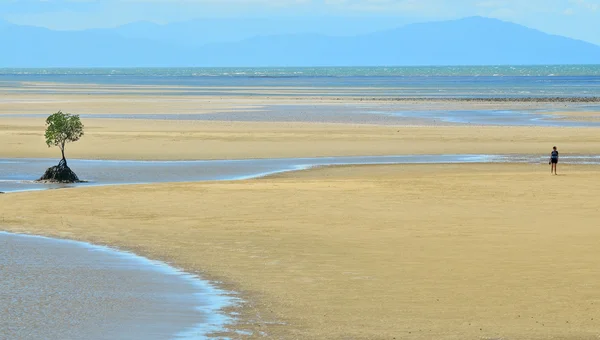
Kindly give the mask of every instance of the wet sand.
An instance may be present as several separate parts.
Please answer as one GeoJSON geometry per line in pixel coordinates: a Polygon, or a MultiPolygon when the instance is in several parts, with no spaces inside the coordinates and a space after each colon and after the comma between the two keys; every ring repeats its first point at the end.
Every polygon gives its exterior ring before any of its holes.
{"type": "Polygon", "coordinates": [[[403,110],[525,110],[578,111],[591,107],[599,111],[600,99],[576,98],[513,98],[481,98],[477,99],[425,98],[370,97],[364,93],[367,89],[355,88],[356,92],[346,94],[342,96],[331,96],[330,92],[335,89],[324,88],[311,95],[302,95],[304,88],[290,88],[284,92],[275,88],[271,88],[275,95],[267,95],[259,93],[248,95],[227,88],[221,89],[225,92],[219,95],[190,93],[186,94],[170,93],[168,88],[157,86],[131,86],[132,91],[128,91],[128,87],[109,87],[107,94],[105,87],[96,85],[64,88],[57,84],[48,84],[48,91],[38,92],[30,92],[25,89],[16,87],[0,87],[0,114],[48,114],[48,110],[60,110],[83,114],[195,114],[221,112],[256,111],[279,106],[301,106],[307,109],[316,108],[326,111],[332,107],[337,107],[337,111],[360,109],[365,111],[372,110],[394,111],[403,110]]]}
{"type": "MultiPolygon", "coordinates": [[[[69,167],[77,173],[82,182],[76,183],[52,183],[36,181],[40,176],[40,170],[55,165],[55,160],[47,159],[0,159],[0,192],[16,192],[96,186],[188,182],[240,180],[258,178],[288,172],[304,170],[317,167],[347,165],[417,164],[432,164],[517,163],[542,164],[548,161],[548,157],[537,155],[402,155],[394,156],[331,157],[299,158],[259,159],[185,161],[134,161],[112,160],[69,160],[69,167]]],[[[600,155],[563,155],[559,158],[561,165],[565,164],[600,165],[600,155]]]]}
{"type": "Polygon", "coordinates": [[[597,166],[559,166],[559,176],[550,176],[548,167],[537,165],[420,165],[340,167],[311,170],[252,181],[86,188],[0,195],[0,218],[5,228],[118,246],[155,259],[164,260],[224,283],[223,287],[239,292],[250,301],[240,309],[242,322],[235,328],[277,338],[378,338],[453,339],[478,338],[541,339],[549,338],[592,339],[597,335],[600,298],[597,287],[600,276],[597,198],[600,194],[597,166]],[[64,213],[64,206],[77,207],[64,213]]]}
{"type": "Polygon", "coordinates": [[[132,78],[111,78],[100,77],[95,79],[84,77],[78,82],[63,78],[48,78],[28,81],[19,77],[13,81],[0,81],[0,90],[8,94],[95,95],[148,95],[165,94],[179,96],[227,97],[242,96],[251,97],[304,98],[314,102],[315,98],[339,100],[352,99],[375,101],[415,101],[428,102],[432,99],[449,103],[457,101],[466,102],[573,103],[600,103],[600,98],[594,95],[594,85],[588,83],[589,88],[576,91],[569,85],[561,84],[528,84],[529,90],[515,91],[514,85],[523,85],[523,77],[512,84],[497,84],[473,83],[469,86],[462,86],[445,77],[436,78],[397,78],[391,82],[371,78],[365,82],[365,78],[306,78],[302,80],[298,78],[254,78],[250,79],[223,77],[209,79],[195,78],[151,78],[144,81],[132,78]]]}
{"type": "MultiPolygon", "coordinates": [[[[67,157],[86,159],[177,160],[269,158],[425,154],[545,154],[553,144],[572,154],[600,154],[600,140],[595,129],[580,126],[594,124],[599,111],[594,103],[458,100],[367,100],[354,96],[334,98],[293,96],[294,87],[290,89],[291,95],[278,97],[237,95],[231,92],[226,96],[195,95],[179,96],[160,93],[165,87],[132,86],[139,94],[102,94],[106,86],[90,85],[81,89],[89,92],[77,94],[73,85],[45,84],[48,93],[28,93],[26,88],[0,88],[0,140],[6,147],[0,148],[0,158],[55,158],[59,151],[46,148],[43,140],[44,118],[50,113],[60,110],[80,114],[86,127],[86,135],[78,142],[67,146],[67,157]],[[516,117],[521,112],[527,113],[526,125],[538,114],[545,119],[555,115],[552,125],[581,125],[567,129],[560,126],[549,127],[531,126],[490,126],[478,119],[449,120],[439,115],[452,110],[475,114],[482,112],[509,110],[514,118],[491,115],[495,125],[523,124],[516,117]],[[66,90],[66,94],[51,93],[56,89],[66,90]],[[145,119],[135,119],[131,116],[138,116],[145,119]]],[[[107,86],[116,91],[124,88],[107,86]]]]}

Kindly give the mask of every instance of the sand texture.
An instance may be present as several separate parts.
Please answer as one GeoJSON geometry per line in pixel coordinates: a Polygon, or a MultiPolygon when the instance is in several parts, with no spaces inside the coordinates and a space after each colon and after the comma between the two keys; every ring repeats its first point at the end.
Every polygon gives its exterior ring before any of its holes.
{"type": "MultiPolygon", "coordinates": [[[[549,153],[553,144],[566,154],[600,154],[600,135],[595,128],[505,127],[435,126],[387,126],[344,124],[290,123],[222,122],[120,119],[84,119],[85,135],[80,141],[66,145],[67,158],[102,159],[127,159],[164,160],[227,159],[286,157],[352,156],[419,154],[529,154],[544,155],[549,153]]],[[[27,158],[61,158],[58,148],[47,148],[43,139],[44,123],[43,118],[0,118],[0,158],[12,157],[27,158]]]]}
{"type": "Polygon", "coordinates": [[[339,339],[480,339],[495,338],[518,339],[596,339],[600,309],[600,258],[597,198],[600,194],[599,168],[586,166],[559,166],[559,176],[552,176],[544,165],[413,165],[409,166],[368,166],[324,168],[251,181],[190,184],[172,184],[87,188],[0,195],[0,222],[9,230],[64,237],[125,248],[151,258],[163,260],[222,282],[225,287],[239,291],[248,302],[243,307],[239,329],[264,332],[274,338],[339,339]]]}
{"type": "Polygon", "coordinates": [[[528,110],[579,111],[574,108],[589,107],[597,116],[600,98],[596,98],[589,102],[583,97],[581,101],[570,99],[503,98],[489,99],[478,99],[474,98],[458,99],[447,98],[433,99],[422,98],[418,99],[400,98],[394,95],[381,96],[382,88],[331,88],[271,87],[265,88],[249,86],[236,88],[224,87],[193,87],[125,85],[53,84],[44,83],[30,86],[14,87],[0,87],[0,115],[27,114],[47,114],[60,110],[81,114],[179,114],[248,111],[261,110],[270,106],[299,105],[309,107],[322,107],[336,106],[344,110],[352,110],[354,106],[370,110],[393,111],[401,109],[412,110],[528,110]]]}
{"type": "Polygon", "coordinates": [[[287,89],[296,96],[275,97],[238,95],[235,89],[225,89],[228,95],[168,95],[169,91],[180,91],[181,87],[73,85],[63,84],[35,84],[23,87],[7,87],[0,89],[0,157],[57,157],[58,150],[46,148],[43,138],[45,116],[60,110],[82,115],[86,135],[79,142],[67,145],[67,157],[91,159],[134,159],[157,160],[186,159],[224,159],[286,157],[351,156],[405,154],[447,154],[451,153],[474,154],[546,154],[554,144],[561,150],[573,154],[600,154],[600,135],[593,128],[526,127],[457,125],[425,119],[392,116],[385,113],[401,110],[530,110],[539,109],[554,110],[557,118],[575,121],[597,121],[599,112],[577,111],[578,104],[570,103],[489,102],[435,101],[412,101],[392,102],[384,100],[361,101],[360,97],[323,98],[298,96],[304,90],[300,88],[287,89]],[[193,120],[199,115],[210,117],[205,120],[193,120]]]}

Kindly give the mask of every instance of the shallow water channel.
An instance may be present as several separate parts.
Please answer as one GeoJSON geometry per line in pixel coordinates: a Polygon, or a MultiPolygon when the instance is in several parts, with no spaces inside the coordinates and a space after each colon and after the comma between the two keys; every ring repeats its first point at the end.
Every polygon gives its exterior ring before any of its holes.
{"type": "MultiPolygon", "coordinates": [[[[515,162],[524,163],[543,163],[548,156],[530,155],[401,155],[397,156],[372,156],[338,157],[263,159],[229,160],[177,161],[135,161],[113,160],[69,160],[69,165],[85,183],[62,185],[64,184],[44,184],[35,182],[48,167],[58,164],[56,159],[0,159],[0,192],[7,192],[51,189],[65,187],[176,182],[238,180],[260,177],[283,172],[307,169],[313,167],[335,165],[379,164],[425,164],[515,162]]],[[[584,164],[600,164],[600,156],[591,155],[567,156],[561,156],[561,163],[584,164]]]]}
{"type": "Polygon", "coordinates": [[[163,263],[153,261],[128,253],[84,243],[33,236],[18,235],[0,232],[0,338],[5,339],[167,339],[172,338],[203,339],[207,332],[220,329],[230,319],[218,310],[233,303],[233,299],[223,292],[197,277],[182,272],[163,263]]]}

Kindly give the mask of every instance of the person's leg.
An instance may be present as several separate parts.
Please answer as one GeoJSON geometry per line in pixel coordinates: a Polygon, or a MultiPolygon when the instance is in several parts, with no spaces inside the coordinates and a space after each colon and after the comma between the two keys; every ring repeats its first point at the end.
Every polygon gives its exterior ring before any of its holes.
{"type": "Polygon", "coordinates": [[[554,163],[554,172],[556,176],[557,174],[557,163],[554,163]]]}

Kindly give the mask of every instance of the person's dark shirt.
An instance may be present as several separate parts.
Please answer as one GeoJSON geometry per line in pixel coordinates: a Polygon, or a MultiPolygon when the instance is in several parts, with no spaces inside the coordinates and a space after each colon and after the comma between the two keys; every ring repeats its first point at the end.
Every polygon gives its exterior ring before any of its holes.
{"type": "Polygon", "coordinates": [[[551,155],[551,159],[555,159],[557,160],[559,156],[559,152],[555,150],[553,151],[552,151],[551,155]]]}

